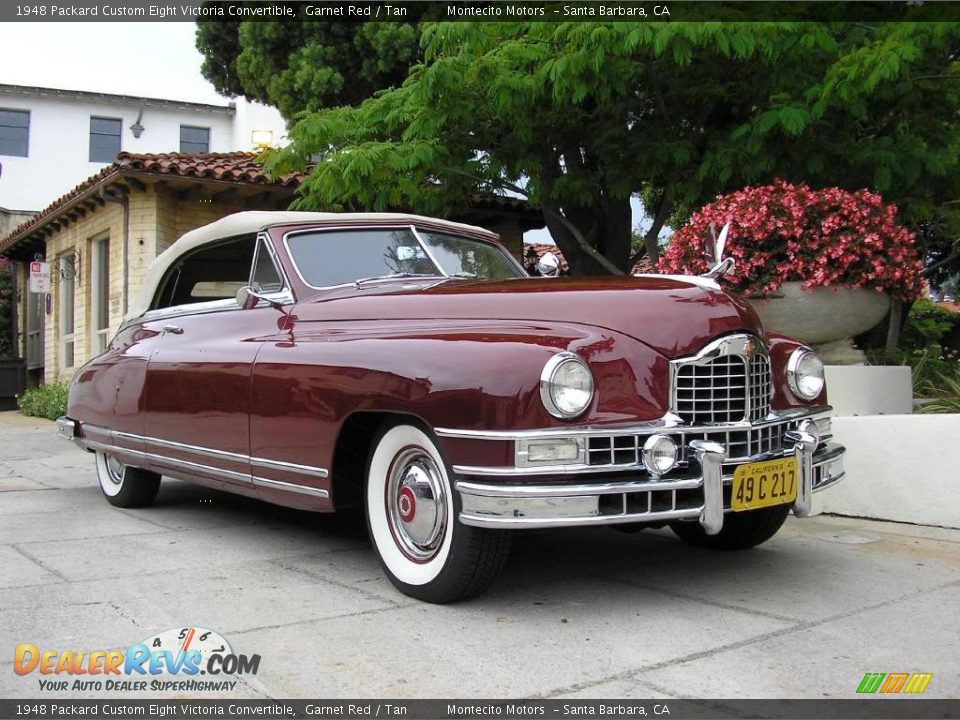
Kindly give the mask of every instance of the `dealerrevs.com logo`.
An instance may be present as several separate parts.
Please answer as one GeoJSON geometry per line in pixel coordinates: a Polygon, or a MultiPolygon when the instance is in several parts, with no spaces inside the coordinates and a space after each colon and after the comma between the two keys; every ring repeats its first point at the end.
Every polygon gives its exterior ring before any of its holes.
{"type": "Polygon", "coordinates": [[[111,692],[156,690],[181,692],[200,691],[232,691],[239,682],[229,677],[257,673],[261,658],[259,654],[247,655],[235,653],[231,645],[221,634],[203,627],[189,626],[164,630],[122,650],[67,650],[43,649],[32,643],[17,644],[14,654],[14,673],[23,676],[37,676],[40,691],[106,691],[111,692]]]}

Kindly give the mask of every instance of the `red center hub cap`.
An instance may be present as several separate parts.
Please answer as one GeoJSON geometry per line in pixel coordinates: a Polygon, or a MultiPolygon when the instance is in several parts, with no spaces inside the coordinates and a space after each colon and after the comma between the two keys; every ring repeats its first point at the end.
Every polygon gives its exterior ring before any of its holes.
{"type": "Polygon", "coordinates": [[[398,493],[397,507],[400,518],[404,523],[410,523],[414,518],[416,514],[416,498],[412,490],[407,487],[401,487],[398,493]]]}

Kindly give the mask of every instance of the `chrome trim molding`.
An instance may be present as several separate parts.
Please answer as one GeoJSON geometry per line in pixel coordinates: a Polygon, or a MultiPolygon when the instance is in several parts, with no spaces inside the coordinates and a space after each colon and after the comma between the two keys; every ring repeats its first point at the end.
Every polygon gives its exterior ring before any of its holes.
{"type": "Polygon", "coordinates": [[[801,408],[783,411],[775,411],[767,420],[754,422],[722,423],[696,426],[684,425],[679,417],[671,413],[657,420],[637,422],[633,424],[599,428],[594,427],[548,428],[512,431],[482,430],[447,428],[435,428],[434,433],[439,437],[500,441],[508,441],[526,438],[564,436],[576,437],[585,436],[613,436],[625,434],[635,434],[654,433],[668,430],[672,432],[688,434],[701,434],[726,430],[731,431],[748,430],[775,424],[807,416],[817,419],[821,416],[829,417],[833,407],[828,405],[809,408],[801,408]]]}
{"type": "Polygon", "coordinates": [[[144,451],[117,444],[116,439],[143,443],[150,446],[186,452],[213,459],[244,463],[263,469],[307,475],[325,479],[330,475],[326,468],[303,465],[192,445],[119,431],[113,431],[98,426],[84,425],[84,430],[102,437],[102,441],[85,438],[74,438],[84,447],[120,455],[145,458],[154,462],[178,465],[182,467],[196,469],[204,473],[247,482],[259,480],[293,492],[302,492],[328,498],[330,494],[325,490],[254,476],[252,472],[248,474],[144,451]]]}
{"type": "Polygon", "coordinates": [[[273,489],[282,490],[295,493],[309,495],[326,499],[329,498],[329,492],[324,489],[298,485],[290,483],[264,478],[257,476],[252,476],[253,484],[265,487],[267,489],[273,489]]]}
{"type": "Polygon", "coordinates": [[[250,464],[255,467],[266,469],[272,469],[281,471],[298,473],[310,475],[321,478],[327,478],[329,474],[328,470],[324,468],[304,465],[256,457],[250,457],[250,464]]]}

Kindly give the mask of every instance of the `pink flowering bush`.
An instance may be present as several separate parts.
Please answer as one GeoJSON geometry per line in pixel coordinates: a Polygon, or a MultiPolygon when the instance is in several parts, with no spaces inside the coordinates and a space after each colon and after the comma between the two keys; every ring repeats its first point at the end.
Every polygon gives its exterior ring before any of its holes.
{"type": "Polygon", "coordinates": [[[838,286],[876,289],[906,300],[921,296],[923,269],[914,234],[896,222],[896,206],[883,203],[881,196],[863,189],[854,193],[835,187],[818,190],[777,180],[768,186],[746,188],[720,197],[694,214],[688,223],[676,232],[659,265],[661,273],[698,273],[707,270],[706,248],[712,222],[718,233],[724,224],[730,223],[726,254],[736,260],[736,268],[725,280],[726,287],[749,296],[771,295],[786,281],[802,281],[804,288],[838,286]]]}

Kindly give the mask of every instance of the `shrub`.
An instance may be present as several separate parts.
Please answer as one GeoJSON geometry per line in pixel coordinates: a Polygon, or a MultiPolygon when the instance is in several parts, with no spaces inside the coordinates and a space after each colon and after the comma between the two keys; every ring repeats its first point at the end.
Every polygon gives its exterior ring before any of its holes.
{"type": "Polygon", "coordinates": [[[960,314],[954,313],[937,306],[930,300],[922,297],[911,306],[901,338],[901,346],[920,349],[935,345],[939,347],[944,337],[952,330],[955,325],[960,324],[960,314]]]}
{"type": "Polygon", "coordinates": [[[701,272],[708,269],[704,249],[712,223],[718,230],[729,221],[728,254],[736,260],[736,267],[726,280],[727,287],[749,296],[772,295],[784,281],[801,281],[806,289],[816,286],[838,286],[873,288],[907,300],[920,296],[923,280],[923,265],[919,257],[914,234],[896,222],[896,206],[884,204],[880,196],[864,189],[854,193],[835,187],[818,190],[777,180],[771,185],[748,188],[722,196],[693,214],[689,222],[676,232],[661,260],[659,269],[666,273],[701,272]]]}
{"type": "Polygon", "coordinates": [[[932,400],[925,402],[916,409],[918,413],[960,413],[960,373],[955,370],[953,374],[940,376],[936,384],[939,391],[938,395],[932,400]]]}
{"type": "Polygon", "coordinates": [[[44,418],[54,420],[66,414],[69,388],[65,383],[50,383],[41,386],[27,389],[17,400],[18,406],[24,415],[44,418]]]}

